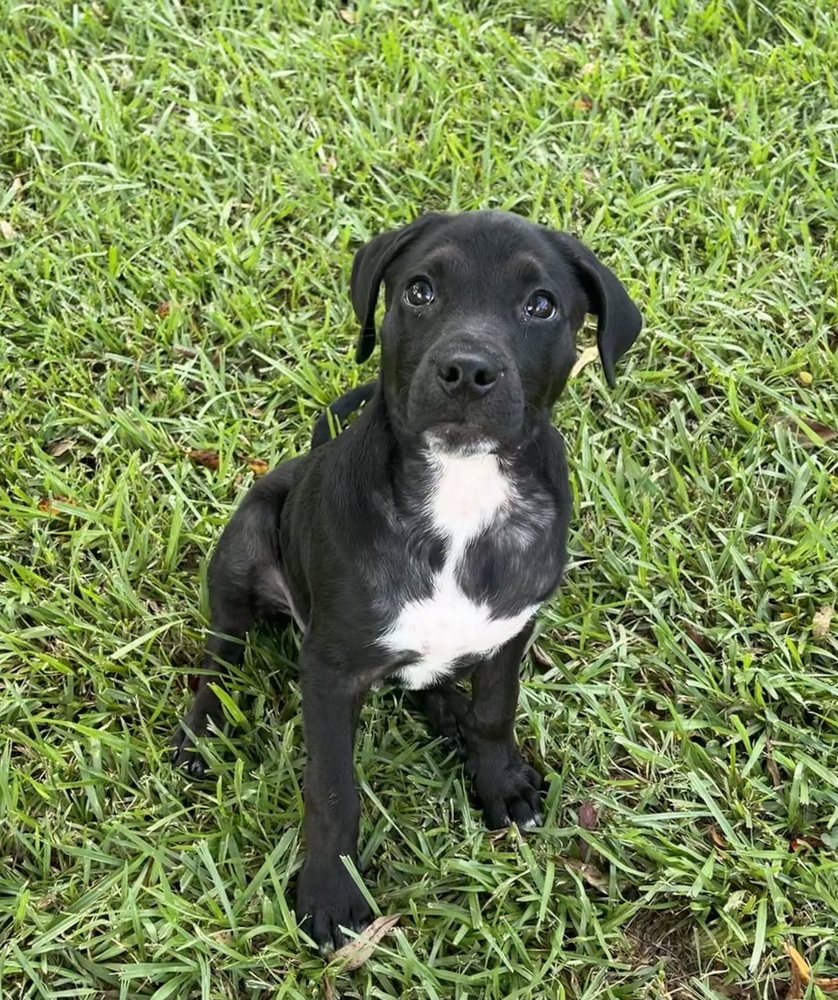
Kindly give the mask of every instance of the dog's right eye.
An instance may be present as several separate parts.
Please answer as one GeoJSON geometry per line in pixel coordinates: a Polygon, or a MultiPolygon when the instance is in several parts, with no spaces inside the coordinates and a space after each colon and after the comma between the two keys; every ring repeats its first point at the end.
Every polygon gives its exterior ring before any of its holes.
{"type": "Polygon", "coordinates": [[[409,284],[406,289],[404,295],[404,299],[409,305],[417,307],[429,305],[434,299],[434,292],[429,282],[423,279],[416,279],[409,284]]]}

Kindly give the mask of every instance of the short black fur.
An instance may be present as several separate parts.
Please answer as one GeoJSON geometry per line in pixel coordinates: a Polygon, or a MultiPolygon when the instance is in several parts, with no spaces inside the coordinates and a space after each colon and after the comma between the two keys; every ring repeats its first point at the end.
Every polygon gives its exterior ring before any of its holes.
{"type": "Polygon", "coordinates": [[[530,610],[549,598],[561,580],[571,500],[563,441],[550,422],[551,408],[565,384],[575,358],[575,334],[589,311],[598,315],[598,342],[606,377],[613,384],[614,366],[640,333],[641,317],[616,277],[576,240],[502,212],[426,215],[407,227],[375,238],[356,253],[351,282],[352,301],[361,326],[358,359],[370,357],[376,342],[375,313],[380,284],[385,284],[387,308],[380,332],[382,349],[379,379],[349,392],[329,407],[339,423],[365,402],[361,414],[333,440],[325,415],[317,422],[310,453],[283,463],[250,490],[224,532],[210,562],[211,628],[195,699],[175,738],[174,760],[195,777],[206,771],[193,742],[224,722],[221,704],[208,683],[226,664],[240,662],[248,629],[259,619],[296,620],[304,634],[300,661],[306,755],[304,828],[308,854],[297,885],[297,913],[309,935],[323,948],[343,942],[341,927],[359,929],[372,918],[369,907],[339,858],[345,853],[356,860],[360,804],[351,765],[354,733],[363,700],[372,685],[394,678],[421,660],[420,650],[391,648],[385,637],[406,606],[430,599],[455,542],[431,514],[444,463],[483,454],[508,489],[508,501],[470,535],[454,568],[459,593],[486,612],[489,623],[526,620],[499,648],[467,650],[449,663],[443,680],[410,695],[442,735],[464,741],[466,764],[489,826],[539,824],[540,777],[520,756],[514,734],[519,668],[532,628],[530,610]],[[470,699],[452,685],[470,675],[470,699]]]}

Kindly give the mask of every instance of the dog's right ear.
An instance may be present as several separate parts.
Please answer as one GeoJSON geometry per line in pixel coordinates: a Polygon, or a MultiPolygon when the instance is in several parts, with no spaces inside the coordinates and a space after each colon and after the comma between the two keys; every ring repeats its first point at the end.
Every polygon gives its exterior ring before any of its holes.
{"type": "Polygon", "coordinates": [[[375,314],[380,286],[387,268],[399,254],[408,246],[430,225],[447,217],[442,213],[430,213],[399,229],[376,236],[358,250],[354,258],[350,283],[351,298],[355,314],[361,326],[359,337],[356,348],[356,361],[360,364],[367,360],[374,350],[376,338],[375,314]]]}

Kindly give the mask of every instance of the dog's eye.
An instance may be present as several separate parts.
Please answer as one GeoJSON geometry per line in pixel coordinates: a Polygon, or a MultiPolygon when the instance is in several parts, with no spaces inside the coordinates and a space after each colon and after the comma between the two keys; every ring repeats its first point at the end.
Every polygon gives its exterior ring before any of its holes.
{"type": "Polygon", "coordinates": [[[550,319],[554,317],[556,313],[556,304],[552,296],[542,290],[535,293],[530,297],[525,306],[525,312],[529,317],[539,319],[550,319]]]}
{"type": "Polygon", "coordinates": [[[434,292],[429,282],[423,279],[416,279],[409,284],[406,289],[404,295],[405,301],[412,306],[418,307],[430,304],[434,298],[434,292]]]}

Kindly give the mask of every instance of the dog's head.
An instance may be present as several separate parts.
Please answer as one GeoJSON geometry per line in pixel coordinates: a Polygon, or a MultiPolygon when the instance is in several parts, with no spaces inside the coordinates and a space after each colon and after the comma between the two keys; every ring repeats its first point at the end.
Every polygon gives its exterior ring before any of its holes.
{"type": "Polygon", "coordinates": [[[419,439],[440,448],[469,451],[516,447],[555,401],[564,386],[576,358],[575,336],[587,312],[598,316],[598,348],[607,381],[614,386],[616,363],[636,339],[643,323],[639,312],[616,277],[579,240],[504,212],[471,212],[458,215],[429,214],[398,230],[375,237],[355,254],[351,280],[352,303],[361,327],[356,356],[363,363],[376,346],[375,314],[380,284],[385,283],[386,312],[380,329],[382,381],[390,415],[397,433],[419,439]]]}

